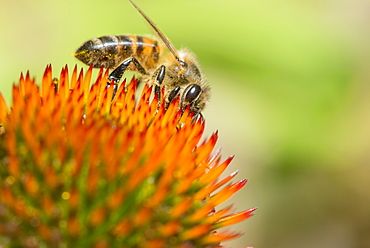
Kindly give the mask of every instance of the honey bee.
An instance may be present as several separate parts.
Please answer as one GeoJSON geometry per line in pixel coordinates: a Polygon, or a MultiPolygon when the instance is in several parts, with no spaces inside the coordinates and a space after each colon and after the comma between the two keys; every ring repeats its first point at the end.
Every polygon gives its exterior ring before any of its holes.
{"type": "Polygon", "coordinates": [[[126,70],[133,70],[140,73],[142,81],[155,86],[155,92],[159,97],[164,88],[163,96],[167,107],[173,100],[179,97],[180,101],[180,107],[184,109],[189,106],[192,113],[199,114],[203,110],[210,96],[210,88],[202,74],[195,55],[187,49],[181,49],[178,52],[166,36],[132,0],[129,0],[136,9],[150,25],[159,37],[160,41],[152,37],[129,35],[105,36],[94,38],[86,42],[75,52],[74,56],[84,63],[97,68],[104,67],[110,69],[114,69],[109,75],[108,80],[116,86],[126,70]],[[168,48],[169,52],[165,53],[168,48]]]}

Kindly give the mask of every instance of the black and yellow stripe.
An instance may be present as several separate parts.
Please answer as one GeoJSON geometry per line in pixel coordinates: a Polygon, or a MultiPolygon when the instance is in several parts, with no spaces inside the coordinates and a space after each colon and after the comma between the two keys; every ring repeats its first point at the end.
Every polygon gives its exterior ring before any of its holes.
{"type": "Polygon", "coordinates": [[[92,39],[86,42],[75,52],[74,56],[86,64],[95,67],[115,68],[123,61],[128,58],[135,57],[146,69],[152,68],[156,65],[161,55],[161,50],[156,40],[148,37],[131,35],[121,35],[117,36],[104,36],[92,39]]]}

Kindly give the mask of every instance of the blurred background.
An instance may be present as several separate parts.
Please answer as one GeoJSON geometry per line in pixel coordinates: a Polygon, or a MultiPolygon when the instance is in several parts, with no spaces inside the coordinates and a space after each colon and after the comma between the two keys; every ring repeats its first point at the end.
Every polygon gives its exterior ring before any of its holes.
{"type": "MultiPolygon", "coordinates": [[[[220,130],[218,146],[223,148],[223,156],[236,155],[227,173],[239,170],[238,179],[249,178],[248,184],[225,205],[234,203],[238,211],[254,207],[259,207],[254,217],[231,228],[243,232],[245,236],[224,245],[228,247],[283,248],[333,247],[340,248],[361,248],[370,247],[370,62],[370,3],[366,0],[280,0],[188,0],[184,1],[156,0],[135,0],[138,4],[168,36],[177,48],[185,46],[191,49],[198,57],[213,89],[212,99],[204,113],[207,123],[207,137],[215,130],[220,130]]],[[[0,89],[9,103],[12,84],[18,81],[19,74],[28,70],[40,82],[45,66],[51,62],[54,75],[58,76],[65,63],[72,67],[76,64],[86,67],[71,55],[82,43],[91,38],[111,34],[152,34],[151,30],[142,18],[126,0],[99,1],[95,0],[36,0],[30,1],[12,0],[0,0],[0,89]]]]}

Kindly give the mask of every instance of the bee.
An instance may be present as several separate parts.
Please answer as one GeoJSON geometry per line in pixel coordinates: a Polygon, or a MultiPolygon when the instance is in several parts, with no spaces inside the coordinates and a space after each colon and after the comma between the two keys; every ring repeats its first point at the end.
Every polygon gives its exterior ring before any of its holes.
{"type": "Polygon", "coordinates": [[[180,49],[178,52],[165,35],[136,4],[129,0],[135,8],[150,25],[154,30],[160,39],[144,36],[127,35],[105,36],[91,39],[78,48],[74,55],[78,59],[86,64],[98,68],[103,67],[114,70],[108,76],[109,83],[113,82],[116,87],[126,70],[133,70],[141,73],[141,80],[155,87],[155,93],[159,96],[163,89],[164,94],[161,96],[165,99],[166,108],[175,99],[179,96],[180,102],[180,107],[183,109],[190,107],[190,111],[200,115],[210,97],[210,88],[201,72],[195,55],[187,49],[180,49]]]}

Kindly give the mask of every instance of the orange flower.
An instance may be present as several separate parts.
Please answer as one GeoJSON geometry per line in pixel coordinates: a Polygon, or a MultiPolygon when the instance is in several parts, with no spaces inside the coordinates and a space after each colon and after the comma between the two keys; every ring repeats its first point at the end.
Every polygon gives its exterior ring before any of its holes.
{"type": "Polygon", "coordinates": [[[200,142],[204,129],[204,119],[194,116],[187,110],[179,111],[179,100],[173,101],[167,109],[153,95],[151,86],[145,85],[139,101],[135,100],[137,80],[121,85],[112,101],[113,87],[106,88],[108,72],[101,69],[91,88],[92,67],[85,74],[75,68],[70,78],[67,66],[63,69],[59,78],[53,80],[51,66],[47,66],[40,89],[28,74],[20,77],[19,86],[13,86],[13,102],[9,109],[0,93],[0,246],[6,244],[10,247],[219,247],[221,242],[241,235],[225,231],[217,233],[217,229],[242,221],[251,216],[254,209],[232,214],[230,207],[216,211],[217,206],[226,200],[246,184],[246,179],[233,184],[229,183],[236,172],[222,180],[217,179],[231,161],[231,157],[222,162],[219,151],[212,152],[217,139],[217,131],[207,140],[200,142]]]}

